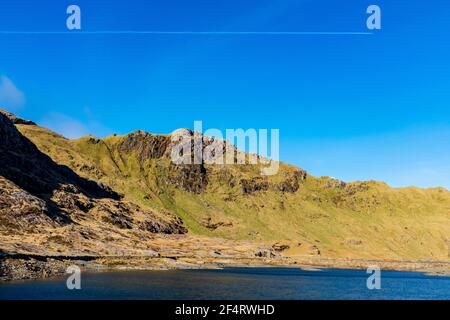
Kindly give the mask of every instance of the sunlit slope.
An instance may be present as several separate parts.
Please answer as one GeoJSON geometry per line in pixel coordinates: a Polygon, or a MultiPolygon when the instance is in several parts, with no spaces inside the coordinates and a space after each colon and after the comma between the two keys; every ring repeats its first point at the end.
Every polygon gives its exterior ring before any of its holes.
{"type": "Polygon", "coordinates": [[[76,140],[68,140],[46,129],[32,125],[18,125],[19,130],[57,163],[67,165],[80,175],[103,182],[137,203],[152,208],[163,208],[176,214],[183,219],[191,233],[235,239],[249,239],[276,242],[290,246],[285,252],[291,255],[308,255],[373,259],[430,259],[449,260],[450,241],[450,192],[443,188],[429,189],[410,188],[394,189],[381,182],[356,182],[347,184],[330,178],[316,178],[293,166],[282,164],[276,176],[262,177],[258,166],[250,165],[215,166],[209,165],[180,168],[172,165],[166,151],[170,146],[170,136],[153,135],[138,131],[124,136],[112,136],[102,139],[87,137],[76,140]]]}

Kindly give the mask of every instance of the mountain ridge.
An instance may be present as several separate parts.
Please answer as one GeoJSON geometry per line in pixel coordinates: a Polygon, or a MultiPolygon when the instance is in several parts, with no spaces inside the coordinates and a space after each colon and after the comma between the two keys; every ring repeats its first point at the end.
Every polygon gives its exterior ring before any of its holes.
{"type": "MultiPolygon", "coordinates": [[[[79,176],[68,167],[54,162],[50,157],[43,153],[28,139],[19,132],[12,121],[0,111],[0,230],[8,234],[25,235],[29,232],[49,232],[53,229],[64,228],[68,226],[77,228],[84,223],[90,223],[100,228],[111,229],[135,228],[145,231],[157,233],[182,233],[186,232],[179,219],[169,215],[161,217],[151,211],[143,210],[134,203],[123,201],[123,196],[116,192],[106,185],[79,176]]],[[[18,120],[15,124],[36,125],[18,120]]]]}
{"type": "MultiPolygon", "coordinates": [[[[53,161],[69,168],[82,178],[96,181],[123,195],[124,200],[151,211],[182,220],[190,235],[212,239],[227,239],[231,241],[249,241],[284,247],[281,253],[287,257],[315,257],[361,259],[371,259],[450,260],[450,192],[443,188],[420,189],[415,187],[393,188],[382,182],[370,181],[345,182],[327,177],[313,177],[301,168],[281,163],[278,175],[266,177],[260,175],[260,165],[211,165],[204,163],[197,165],[174,165],[169,156],[172,143],[169,135],[157,135],[137,130],[127,135],[112,135],[101,139],[91,136],[70,140],[35,124],[15,123],[17,129],[53,161]]],[[[218,141],[207,140],[204,146],[218,141]]]]}

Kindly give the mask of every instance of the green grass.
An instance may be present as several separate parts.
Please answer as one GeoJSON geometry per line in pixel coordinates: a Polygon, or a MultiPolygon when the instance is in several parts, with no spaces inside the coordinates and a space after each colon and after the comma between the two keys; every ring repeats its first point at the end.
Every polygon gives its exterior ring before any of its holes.
{"type": "MultiPolygon", "coordinates": [[[[253,239],[263,241],[283,240],[310,245],[316,245],[325,256],[336,257],[400,259],[449,259],[450,219],[450,192],[442,188],[430,189],[407,188],[394,189],[381,182],[353,182],[344,189],[329,186],[335,180],[325,177],[318,178],[309,176],[294,194],[271,190],[244,195],[238,181],[258,176],[260,167],[248,165],[223,167],[208,166],[209,183],[205,193],[195,194],[179,190],[167,182],[169,173],[168,168],[170,163],[168,159],[150,159],[140,162],[134,153],[127,154],[118,152],[117,145],[125,137],[112,136],[100,141],[90,137],[69,141],[45,129],[33,126],[18,126],[22,133],[28,137],[44,152],[51,156],[56,162],[67,165],[82,176],[102,181],[125,195],[127,199],[156,210],[169,210],[183,219],[190,232],[195,234],[234,239],[253,239]],[[215,230],[208,229],[203,224],[208,216],[214,221],[232,222],[232,227],[220,227],[215,230]],[[91,170],[80,170],[87,167],[91,170]]],[[[276,184],[289,177],[296,168],[286,164],[281,164],[279,174],[268,178],[269,183],[276,184]]]]}

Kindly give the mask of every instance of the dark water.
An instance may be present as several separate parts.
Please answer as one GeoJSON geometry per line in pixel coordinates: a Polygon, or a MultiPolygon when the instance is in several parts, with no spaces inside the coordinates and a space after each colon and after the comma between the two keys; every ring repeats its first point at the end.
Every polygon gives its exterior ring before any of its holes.
{"type": "Polygon", "coordinates": [[[430,276],[421,273],[382,271],[381,276],[381,290],[368,290],[366,284],[368,275],[365,271],[343,270],[305,271],[297,269],[275,268],[231,268],[223,270],[153,271],[93,273],[83,273],[81,279],[82,290],[68,290],[66,286],[66,278],[16,282],[0,284],[0,299],[445,299],[450,300],[450,278],[430,276]]]}

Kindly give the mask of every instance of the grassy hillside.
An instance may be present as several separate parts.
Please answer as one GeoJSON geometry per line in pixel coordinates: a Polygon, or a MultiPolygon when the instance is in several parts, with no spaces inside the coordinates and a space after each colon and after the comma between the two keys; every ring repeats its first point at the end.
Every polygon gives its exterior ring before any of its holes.
{"type": "Polygon", "coordinates": [[[406,188],[394,189],[381,182],[363,182],[345,183],[326,177],[316,178],[293,166],[282,164],[277,176],[265,177],[259,176],[259,166],[247,165],[218,166],[206,165],[196,169],[174,167],[166,153],[169,146],[170,137],[137,132],[123,136],[112,136],[102,139],[87,137],[76,140],[68,140],[46,129],[32,125],[17,125],[20,131],[56,162],[68,166],[81,176],[101,181],[124,194],[126,198],[146,207],[168,210],[182,218],[191,233],[195,234],[233,239],[245,239],[287,244],[290,248],[285,252],[290,255],[318,255],[329,257],[400,259],[431,259],[450,260],[450,192],[442,188],[430,189],[406,188]]]}

